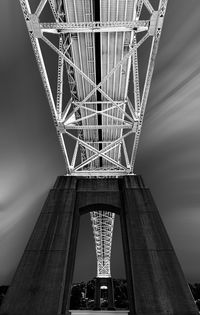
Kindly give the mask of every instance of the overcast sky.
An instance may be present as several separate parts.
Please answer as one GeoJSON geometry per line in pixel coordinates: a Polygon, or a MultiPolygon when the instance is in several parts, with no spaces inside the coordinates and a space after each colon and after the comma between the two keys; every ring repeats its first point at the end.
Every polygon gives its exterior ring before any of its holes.
{"type": "MultiPolygon", "coordinates": [[[[200,0],[169,0],[168,7],[159,49],[138,152],[137,156],[136,173],[142,175],[146,184],[150,188],[183,269],[187,280],[193,282],[200,282],[200,251],[199,247],[200,237],[200,22],[200,0]]],[[[0,93],[1,97],[0,118],[0,274],[0,284],[9,284],[40,211],[44,201],[57,176],[65,173],[64,162],[34,56],[18,1],[8,0],[0,0],[0,37],[1,41],[0,58],[0,93]]],[[[95,254],[93,245],[92,230],[84,229],[90,219],[86,216],[81,221],[79,244],[77,254],[78,259],[76,265],[75,280],[81,280],[82,273],[89,278],[95,276],[95,254]],[[91,256],[91,264],[87,258],[91,256]]],[[[119,222],[117,221],[113,244],[114,248],[113,255],[117,257],[117,247],[119,251],[118,264],[112,263],[113,277],[123,276],[123,260],[119,232],[119,222]]]]}

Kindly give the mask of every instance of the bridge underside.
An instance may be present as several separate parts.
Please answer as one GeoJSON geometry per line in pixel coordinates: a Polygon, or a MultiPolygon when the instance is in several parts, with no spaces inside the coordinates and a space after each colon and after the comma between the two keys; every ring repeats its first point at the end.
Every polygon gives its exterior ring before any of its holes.
{"type": "Polygon", "coordinates": [[[0,315],[46,315],[67,314],[69,307],[69,302],[75,257],[80,215],[91,211],[108,210],[120,215],[123,245],[129,298],[130,314],[145,315],[197,315],[198,313],[177,259],[149,190],[144,186],[140,176],[126,176],[122,178],[87,179],[67,176],[58,178],[46,201],[8,292],[1,309],[0,315]]]}
{"type": "Polygon", "coordinates": [[[30,37],[54,120],[65,161],[67,174],[78,176],[121,176],[133,173],[138,145],[157,52],[167,5],[167,0],[86,0],[82,1],[74,0],[19,0],[22,8],[30,37]],[[50,63],[47,62],[51,55],[50,63]],[[54,69],[54,74],[50,73],[54,69]]]}

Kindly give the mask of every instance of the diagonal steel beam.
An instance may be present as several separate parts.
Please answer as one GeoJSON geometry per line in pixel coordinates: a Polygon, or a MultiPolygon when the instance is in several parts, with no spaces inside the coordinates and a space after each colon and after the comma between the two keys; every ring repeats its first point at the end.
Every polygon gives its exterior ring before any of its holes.
{"type": "Polygon", "coordinates": [[[41,0],[39,4],[38,5],[37,9],[36,9],[35,13],[37,16],[38,17],[39,17],[45,6],[47,2],[47,0],[41,0]]]}
{"type": "Polygon", "coordinates": [[[66,166],[67,172],[71,173],[69,172],[71,172],[71,168],[68,155],[65,144],[62,133],[61,133],[58,131],[57,130],[58,137],[61,147],[63,153],[66,166]]]}
{"type": "Polygon", "coordinates": [[[160,0],[156,24],[155,35],[152,40],[151,49],[149,59],[146,76],[145,81],[142,98],[141,103],[141,107],[139,116],[140,116],[136,133],[134,141],[132,154],[131,159],[131,170],[132,172],[135,164],[136,155],[138,147],[141,131],[144,115],[145,110],[149,92],[151,81],[152,79],[155,62],[156,55],[158,50],[159,40],[160,40],[161,30],[163,23],[164,18],[167,4],[168,0],[160,0]]]}
{"type": "MultiPolygon", "coordinates": [[[[131,120],[132,120],[132,118],[116,104],[114,102],[100,87],[103,83],[105,83],[108,78],[133,54],[136,47],[133,47],[115,67],[111,70],[107,76],[105,76],[103,80],[97,85],[79,68],[68,58],[50,41],[44,36],[42,36],[43,41],[50,47],[58,54],[71,66],[83,77],[91,84],[94,88],[85,98],[81,103],[81,106],[88,99],[98,90],[105,98],[109,100],[112,104],[117,106],[121,112],[131,120]]],[[[137,44],[137,48],[142,44],[143,44],[145,40],[149,37],[149,36],[148,32],[137,44]]]]}
{"type": "MultiPolygon", "coordinates": [[[[57,107],[56,105],[57,109],[58,117],[59,121],[61,119],[62,111],[63,92],[63,77],[64,65],[64,61],[63,59],[59,54],[58,59],[58,69],[57,74],[58,72],[57,79],[57,107]]],[[[62,37],[60,37],[59,40],[59,50],[62,51],[63,43],[62,37]]]]}
{"type": "Polygon", "coordinates": [[[126,168],[121,164],[117,162],[117,161],[106,155],[104,154],[106,153],[113,149],[119,145],[119,143],[114,143],[116,144],[111,146],[113,147],[109,148],[107,146],[105,151],[104,149],[105,152],[101,153],[103,151],[101,150],[99,151],[89,145],[85,142],[81,140],[79,142],[86,148],[91,151],[95,153],[95,154],[90,157],[86,160],[85,160],[80,164],[74,168],[74,171],[76,171],[90,163],[100,157],[104,158],[106,160],[117,167],[123,170],[126,170],[126,168]]]}
{"type": "MultiPolygon", "coordinates": [[[[130,135],[134,131],[130,131],[126,133],[127,134],[121,136],[116,140],[114,141],[106,147],[98,151],[93,147],[89,145],[84,141],[77,137],[66,131],[67,134],[71,137],[77,141],[81,142],[80,143],[91,151],[95,153],[94,155],[90,157],[85,161],[83,162],[74,169],[75,172],[78,168],[81,168],[92,161],[96,159],[100,156],[101,156],[105,153],[106,153],[114,148],[114,146],[119,145],[122,140],[123,139],[130,135]]],[[[118,162],[117,165],[118,166],[121,168],[125,168],[124,167],[123,165],[118,165],[118,162]]],[[[109,157],[107,156],[103,157],[106,159],[109,157]]],[[[114,161],[115,162],[116,164],[116,161],[114,161]]],[[[112,162],[113,164],[113,161],[112,162]]]]}
{"type": "Polygon", "coordinates": [[[139,18],[141,13],[144,0],[138,0],[137,3],[136,18],[139,18]]]}
{"type": "Polygon", "coordinates": [[[144,3],[146,7],[150,13],[151,15],[154,11],[154,10],[149,0],[143,0],[144,3]]]}
{"type": "MultiPolygon", "coordinates": [[[[97,115],[101,115],[105,117],[111,118],[112,120],[127,124],[132,125],[133,123],[129,121],[123,119],[116,116],[112,116],[111,114],[106,113],[106,111],[110,111],[112,109],[110,108],[108,108],[104,110],[101,110],[101,111],[86,107],[82,107],[84,106],[80,107],[88,111],[91,111],[92,113],[82,117],[78,119],[72,120],[74,121],[70,121],[68,120],[72,117],[74,113],[71,116],[71,112],[70,115],[66,117],[65,121],[63,121],[64,125],[67,126],[73,124],[77,124],[75,123],[81,122],[85,120],[93,117],[97,115]]],[[[114,128],[117,125],[113,125],[114,128]]],[[[111,107],[113,108],[115,107],[111,107]]]]}
{"type": "Polygon", "coordinates": [[[54,0],[48,0],[49,5],[50,7],[55,20],[56,21],[60,20],[59,19],[58,15],[56,11],[55,4],[54,0]]]}
{"type": "Polygon", "coordinates": [[[71,106],[72,106],[72,97],[68,102],[61,116],[61,120],[59,121],[64,122],[64,120],[65,120],[67,115],[69,111],[71,106]]]}
{"type": "MultiPolygon", "coordinates": [[[[136,116],[138,114],[140,107],[140,94],[139,77],[138,60],[137,48],[136,50],[135,48],[134,54],[132,56],[132,62],[133,76],[133,80],[134,96],[134,100],[136,116]]],[[[137,45],[136,36],[134,33],[133,44],[135,46],[137,45]]]]}
{"type": "MultiPolygon", "coordinates": [[[[89,150],[97,153],[97,155],[93,155],[89,158],[74,168],[75,171],[80,170],[78,169],[82,168],[88,164],[89,164],[93,161],[100,157],[101,157],[108,161],[109,162],[122,170],[126,170],[126,169],[123,165],[119,163],[115,160],[108,156],[103,153],[99,154],[100,151],[96,150],[89,150]]],[[[106,153],[113,149],[114,149],[120,144],[118,143],[113,146],[113,147],[106,151],[106,153]]],[[[89,149],[86,143],[85,142],[81,142],[81,143],[85,148],[89,149]]]]}

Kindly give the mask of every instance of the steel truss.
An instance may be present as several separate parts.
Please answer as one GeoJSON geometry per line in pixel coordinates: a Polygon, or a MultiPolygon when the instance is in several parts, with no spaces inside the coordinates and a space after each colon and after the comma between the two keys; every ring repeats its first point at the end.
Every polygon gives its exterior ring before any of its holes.
{"type": "MultiPolygon", "coordinates": [[[[38,0],[38,7],[32,12],[30,6],[31,0],[19,0],[22,8],[37,61],[57,131],[58,136],[65,159],[67,175],[82,176],[99,176],[113,177],[133,174],[137,150],[148,96],[159,42],[167,4],[167,0],[157,0],[157,8],[153,6],[150,0],[116,0],[116,8],[105,7],[106,0],[100,2],[101,10],[100,14],[101,20],[96,22],[94,18],[93,2],[89,0],[78,2],[74,0],[38,0]],[[47,71],[41,47],[43,42],[54,51],[58,58],[57,69],[57,92],[53,93],[47,71]],[[149,54],[145,77],[141,85],[140,72],[141,62],[139,58],[141,47],[149,42],[149,54]],[[67,72],[67,77],[70,88],[71,96],[66,105],[64,98],[65,68],[67,72]],[[49,22],[41,21],[42,14],[47,5],[51,9],[53,20],[49,22]],[[100,37],[99,56],[95,45],[96,34],[100,37]],[[101,79],[97,80],[97,69],[99,61],[101,69],[101,79]],[[111,14],[116,10],[115,19],[111,14]],[[122,4],[123,10],[119,9],[122,4]],[[57,44],[54,43],[57,37],[57,44]]],[[[106,211],[90,212],[96,247],[98,277],[110,277],[110,262],[114,214],[106,211]]],[[[107,2],[111,7],[111,1],[107,2]]]]}
{"type": "MultiPolygon", "coordinates": [[[[134,16],[132,21],[94,21],[90,12],[90,17],[81,22],[77,20],[73,22],[68,21],[66,17],[67,13],[66,1],[40,0],[36,12],[31,12],[28,0],[20,0],[30,36],[43,81],[57,130],[58,135],[66,163],[67,174],[89,176],[119,176],[133,173],[140,134],[156,56],[164,17],[167,4],[167,0],[160,0],[157,10],[154,10],[149,0],[134,1],[134,16]],[[95,50],[93,37],[96,32],[103,34],[112,32],[129,35],[129,42],[123,44],[128,46],[127,53],[122,55],[120,60],[111,68],[97,85],[95,78],[95,50]],[[53,95],[40,45],[41,41],[45,42],[58,56],[57,89],[57,96],[53,95]],[[143,90],[141,91],[139,79],[139,71],[138,50],[149,38],[152,40],[148,66],[143,90]],[[105,87],[118,71],[123,73],[123,67],[126,67],[126,83],[125,92],[122,99],[115,99],[105,87]],[[85,59],[90,70],[84,72],[83,61],[77,66],[74,55],[75,53],[73,39],[83,33],[87,42],[85,59]],[[71,89],[71,98],[67,105],[63,104],[63,93],[64,71],[65,66],[67,67],[69,84],[71,89]],[[46,5],[50,5],[55,20],[50,22],[40,22],[40,16],[46,5]],[[133,80],[130,84],[133,88],[133,103],[129,100],[127,94],[131,69],[132,65],[133,80]],[[144,6],[149,12],[149,20],[140,20],[140,16],[144,6]],[[51,33],[60,38],[58,47],[46,36],[51,33]],[[74,139],[74,148],[69,147],[64,137],[74,139]],[[98,133],[99,128],[104,136],[99,140],[98,133]],[[145,34],[138,40],[136,35],[141,32],[145,34]],[[97,101],[97,91],[101,94],[101,99],[97,101]],[[78,88],[84,89],[81,97],[78,88]],[[101,117],[102,124],[98,124],[98,117],[101,117]],[[128,139],[132,135],[132,145],[128,139]],[[71,131],[76,129],[76,133],[71,131]]],[[[80,37],[78,46],[80,50],[80,37]]]]}
{"type": "Polygon", "coordinates": [[[107,277],[111,277],[110,264],[111,253],[112,237],[113,233],[114,221],[115,214],[107,211],[100,211],[98,212],[94,211],[96,212],[91,212],[91,217],[96,248],[97,262],[97,277],[101,277],[105,278],[107,277]]]}

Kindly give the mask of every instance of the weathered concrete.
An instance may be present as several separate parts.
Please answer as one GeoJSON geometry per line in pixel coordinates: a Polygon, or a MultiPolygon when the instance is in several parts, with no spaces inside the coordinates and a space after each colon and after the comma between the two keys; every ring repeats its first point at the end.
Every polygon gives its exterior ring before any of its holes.
{"type": "Polygon", "coordinates": [[[198,313],[177,259],[149,190],[144,185],[140,176],[129,176],[117,179],[92,179],[68,177],[63,176],[58,178],[53,188],[50,192],[15,275],[1,309],[0,315],[64,315],[69,308],[69,299],[73,272],[80,215],[93,210],[108,210],[119,214],[120,216],[130,305],[130,315],[197,315],[198,313]]]}
{"type": "Polygon", "coordinates": [[[71,233],[73,221],[77,221],[75,209],[76,192],[75,188],[76,178],[66,178],[65,185],[65,189],[55,189],[51,190],[24,253],[9,290],[1,309],[0,314],[17,315],[52,315],[64,313],[62,309],[64,296],[64,287],[66,286],[69,291],[70,287],[70,282],[72,281],[70,261],[75,253],[72,244],[76,245],[76,233],[71,233]]]}
{"type": "MultiPolygon", "coordinates": [[[[131,177],[127,177],[121,182],[122,210],[122,233],[126,250],[125,257],[127,273],[127,279],[129,282],[129,287],[133,286],[133,290],[135,305],[135,311],[137,315],[163,315],[168,314],[181,315],[198,314],[197,310],[174,251],[149,190],[143,184],[141,180],[137,185],[131,177]]],[[[133,313],[133,305],[129,305],[133,313]]]]}

